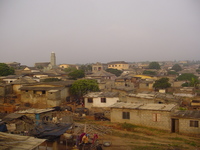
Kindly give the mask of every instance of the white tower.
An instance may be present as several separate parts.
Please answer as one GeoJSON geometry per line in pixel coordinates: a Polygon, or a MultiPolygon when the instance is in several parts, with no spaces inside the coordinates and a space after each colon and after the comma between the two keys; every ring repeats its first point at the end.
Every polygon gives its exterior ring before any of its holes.
{"type": "Polygon", "coordinates": [[[51,55],[51,59],[50,63],[52,67],[55,67],[56,65],[56,57],[54,52],[52,52],[51,55]]]}

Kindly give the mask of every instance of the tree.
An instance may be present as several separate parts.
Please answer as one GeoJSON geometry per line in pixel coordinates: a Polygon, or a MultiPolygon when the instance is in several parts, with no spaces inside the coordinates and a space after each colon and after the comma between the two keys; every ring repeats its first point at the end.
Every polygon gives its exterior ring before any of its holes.
{"type": "Polygon", "coordinates": [[[109,72],[117,76],[117,77],[121,75],[123,71],[117,69],[109,68],[104,71],[109,72]]]}
{"type": "Polygon", "coordinates": [[[76,80],[76,79],[85,77],[85,72],[82,70],[75,70],[73,71],[68,74],[69,78],[76,80]]]}
{"type": "Polygon", "coordinates": [[[199,74],[200,73],[200,69],[196,69],[196,72],[199,74]]]}
{"type": "Polygon", "coordinates": [[[156,75],[156,72],[154,71],[144,70],[143,73],[145,75],[156,75]]]}
{"type": "Polygon", "coordinates": [[[44,69],[44,67],[40,65],[36,66],[37,69],[44,69]]]}
{"type": "Polygon", "coordinates": [[[199,80],[196,78],[192,78],[190,82],[190,86],[197,88],[199,83],[199,80]]]}
{"type": "Polygon", "coordinates": [[[178,73],[174,71],[168,71],[168,75],[178,75],[178,73]]]}
{"type": "Polygon", "coordinates": [[[160,79],[155,81],[155,83],[153,85],[154,88],[159,89],[163,89],[171,87],[171,84],[167,81],[169,81],[169,78],[162,78],[160,79]]]}
{"type": "Polygon", "coordinates": [[[200,72],[200,65],[196,71],[199,75],[200,72]]]}
{"type": "Polygon", "coordinates": [[[173,70],[177,72],[182,70],[181,66],[179,64],[175,64],[175,66],[174,64],[171,70],[173,70]]]}
{"type": "Polygon", "coordinates": [[[15,72],[13,68],[8,66],[8,65],[4,63],[0,63],[0,76],[3,76],[14,75],[14,71],[15,72]]]}
{"type": "Polygon", "coordinates": [[[47,78],[42,81],[44,82],[52,82],[61,81],[61,79],[55,78],[47,78]]]}
{"type": "Polygon", "coordinates": [[[183,83],[181,86],[184,87],[190,87],[190,83],[188,82],[183,83]]]}
{"type": "Polygon", "coordinates": [[[78,69],[75,68],[77,67],[69,67],[62,70],[65,71],[67,73],[72,72],[78,69]]]}
{"type": "Polygon", "coordinates": [[[80,98],[81,97],[89,92],[94,92],[99,91],[99,89],[98,84],[96,80],[84,79],[80,79],[82,80],[76,80],[72,85],[70,88],[70,94],[72,95],[80,98]]]}
{"type": "Polygon", "coordinates": [[[158,62],[152,62],[150,63],[148,68],[151,69],[160,69],[160,66],[158,62]]]}
{"type": "Polygon", "coordinates": [[[92,71],[92,65],[90,64],[84,64],[86,65],[81,65],[79,68],[79,69],[85,71],[83,72],[87,73],[92,71]]]}
{"type": "Polygon", "coordinates": [[[193,79],[191,78],[198,79],[198,77],[191,73],[184,73],[177,77],[177,80],[184,81],[190,81],[193,79]]]}

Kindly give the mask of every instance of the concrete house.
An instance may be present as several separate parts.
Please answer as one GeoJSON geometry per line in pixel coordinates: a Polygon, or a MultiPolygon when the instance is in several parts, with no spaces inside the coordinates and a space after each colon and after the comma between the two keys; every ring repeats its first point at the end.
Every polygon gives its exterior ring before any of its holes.
{"type": "Polygon", "coordinates": [[[133,103],[129,103],[119,102],[110,106],[111,110],[111,122],[127,123],[131,123],[137,125],[145,126],[147,127],[151,127],[164,130],[171,131],[171,113],[175,110],[176,106],[177,105],[171,104],[151,104],[133,103]]]}
{"type": "Polygon", "coordinates": [[[50,107],[59,106],[61,103],[66,101],[67,97],[69,97],[69,86],[73,83],[69,82],[63,82],[63,81],[61,82],[42,83],[40,84],[30,85],[24,86],[20,88],[21,92],[21,102],[26,103],[28,103],[33,105],[36,107],[41,108],[50,107]]]}
{"type": "Polygon", "coordinates": [[[25,67],[23,71],[28,73],[33,72],[41,72],[35,67],[26,67],[26,69],[25,67]]]}
{"type": "Polygon", "coordinates": [[[13,93],[12,92],[12,86],[9,84],[0,83],[0,98],[3,98],[9,94],[13,93]]]}
{"type": "Polygon", "coordinates": [[[21,91],[19,89],[24,85],[26,85],[38,83],[39,82],[35,80],[31,77],[25,76],[26,77],[21,77],[11,83],[12,85],[13,93],[16,94],[21,94],[21,91]]]}
{"type": "Polygon", "coordinates": [[[105,70],[108,68],[107,65],[108,64],[103,64],[99,62],[95,63],[97,64],[92,64],[92,72],[94,73],[98,71],[105,70]]]}
{"type": "Polygon", "coordinates": [[[118,93],[116,92],[93,92],[86,94],[84,97],[84,99],[85,107],[91,109],[89,108],[96,107],[107,107],[115,103],[119,100],[118,93]]]}
{"type": "Polygon", "coordinates": [[[154,81],[150,80],[141,80],[139,83],[139,89],[146,90],[153,90],[153,87],[154,81]]]}
{"type": "Polygon", "coordinates": [[[10,62],[6,63],[7,65],[14,68],[15,69],[16,69],[20,68],[21,64],[22,63],[14,62],[10,62]]]}
{"type": "Polygon", "coordinates": [[[2,82],[5,83],[11,83],[18,79],[18,78],[22,76],[20,75],[9,75],[7,76],[1,77],[2,82]]]}
{"type": "Polygon", "coordinates": [[[172,113],[171,120],[171,132],[181,133],[188,134],[200,134],[200,111],[192,110],[185,110],[183,111],[178,111],[173,114],[172,113]]]}
{"type": "Polygon", "coordinates": [[[32,109],[23,110],[15,112],[17,114],[25,115],[30,118],[36,123],[38,123],[42,121],[48,117],[50,119],[52,119],[53,115],[53,113],[55,110],[54,108],[38,109],[30,108],[32,109]]]}
{"type": "Polygon", "coordinates": [[[129,64],[127,62],[121,61],[117,61],[113,62],[109,62],[108,64],[108,68],[111,68],[120,70],[129,69],[129,64]]]}
{"type": "Polygon", "coordinates": [[[68,68],[72,67],[70,68],[76,68],[76,69],[80,68],[76,65],[72,64],[61,64],[57,67],[64,69],[68,68]]]}
{"type": "Polygon", "coordinates": [[[99,70],[101,71],[98,71],[90,75],[87,75],[86,78],[92,79],[96,79],[99,83],[101,80],[115,80],[116,78],[116,76],[114,74],[107,72],[103,70],[99,70]]]}
{"type": "Polygon", "coordinates": [[[119,77],[115,79],[115,86],[119,86],[124,87],[122,86],[127,87],[134,87],[134,81],[133,77],[129,76],[121,76],[123,77],[119,77]]]}

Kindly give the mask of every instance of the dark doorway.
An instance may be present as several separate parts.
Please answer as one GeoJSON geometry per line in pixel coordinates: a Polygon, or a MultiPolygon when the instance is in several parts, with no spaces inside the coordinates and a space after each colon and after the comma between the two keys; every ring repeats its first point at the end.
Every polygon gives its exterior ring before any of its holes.
{"type": "Polygon", "coordinates": [[[172,119],[171,122],[171,132],[174,133],[178,133],[179,131],[179,119],[172,119]]]}

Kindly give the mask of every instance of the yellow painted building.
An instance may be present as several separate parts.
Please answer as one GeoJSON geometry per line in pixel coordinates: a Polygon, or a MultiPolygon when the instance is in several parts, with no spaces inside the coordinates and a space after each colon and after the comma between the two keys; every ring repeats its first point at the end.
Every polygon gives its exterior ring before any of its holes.
{"type": "Polygon", "coordinates": [[[117,62],[112,62],[108,63],[108,68],[111,68],[120,70],[129,69],[129,64],[123,61],[115,61],[117,62]]]}
{"type": "Polygon", "coordinates": [[[65,69],[66,68],[73,67],[77,69],[78,69],[78,66],[77,65],[67,64],[61,64],[60,63],[59,68],[65,69]]]}

